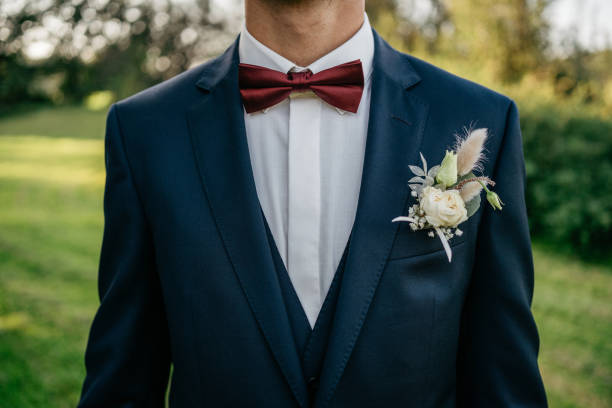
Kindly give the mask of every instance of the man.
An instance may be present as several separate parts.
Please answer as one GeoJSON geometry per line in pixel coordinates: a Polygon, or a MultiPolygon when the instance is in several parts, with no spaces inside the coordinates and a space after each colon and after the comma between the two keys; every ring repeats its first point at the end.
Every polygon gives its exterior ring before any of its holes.
{"type": "Polygon", "coordinates": [[[114,105],[108,114],[106,145],[105,229],[99,269],[100,307],[93,322],[86,353],[87,374],[79,407],[163,407],[171,364],[170,406],[185,407],[545,407],[546,399],[537,364],[538,336],[530,308],[533,286],[533,269],[524,198],[524,166],[517,108],[513,100],[391,48],[370,26],[361,0],[246,0],[246,24],[237,40],[222,56],[114,105]],[[414,203],[406,183],[411,176],[408,165],[419,163],[419,153],[437,163],[454,143],[454,134],[473,121],[490,131],[483,174],[491,176],[506,206],[499,213],[484,205],[462,225],[463,234],[450,240],[454,259],[449,263],[440,241],[390,221],[414,203]]]}

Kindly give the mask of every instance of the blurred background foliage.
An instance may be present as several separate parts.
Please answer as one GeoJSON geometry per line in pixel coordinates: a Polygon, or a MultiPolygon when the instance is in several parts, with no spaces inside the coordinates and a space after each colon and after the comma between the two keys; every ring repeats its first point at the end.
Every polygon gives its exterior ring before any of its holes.
{"type": "MultiPolygon", "coordinates": [[[[612,205],[609,201],[612,175],[608,158],[611,147],[610,120],[612,113],[612,49],[608,47],[594,51],[586,49],[574,38],[566,38],[562,50],[554,50],[550,43],[550,25],[544,14],[554,0],[425,0],[419,1],[367,0],[367,9],[374,26],[397,48],[504,93],[517,100],[521,109],[531,192],[528,197],[534,235],[570,245],[583,257],[603,256],[612,244],[612,205]],[[428,5],[417,14],[416,3],[428,5]],[[595,155],[593,146],[601,147],[595,155]]],[[[86,102],[88,107],[128,96],[217,55],[232,41],[241,24],[240,2],[226,0],[224,7],[216,8],[207,0],[0,0],[0,115],[15,112],[15,106],[30,103],[72,104],[86,102]]]]}
{"type": "MultiPolygon", "coordinates": [[[[241,0],[0,0],[0,408],[68,407],[76,404],[84,373],[83,354],[88,329],[97,305],[96,272],[102,225],[102,195],[104,179],[103,143],[105,110],[112,103],[218,55],[233,41],[242,21],[241,0]]],[[[578,0],[366,0],[369,19],[381,35],[397,48],[512,97],[519,104],[527,174],[527,199],[536,270],[536,290],[533,306],[541,337],[541,367],[552,407],[612,407],[612,234],[612,47],[609,41],[601,47],[587,47],[573,30],[555,39],[550,9],[558,2],[573,2],[578,10],[578,0]]]]}

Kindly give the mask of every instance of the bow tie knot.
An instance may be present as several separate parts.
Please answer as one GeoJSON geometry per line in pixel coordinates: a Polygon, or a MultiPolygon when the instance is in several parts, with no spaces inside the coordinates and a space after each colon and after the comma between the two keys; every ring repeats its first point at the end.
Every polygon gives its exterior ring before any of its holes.
{"type": "Polygon", "coordinates": [[[363,93],[364,79],[362,65],[358,59],[319,72],[314,74],[309,70],[285,73],[259,66],[241,63],[239,65],[239,85],[243,104],[247,113],[251,113],[268,108],[282,101],[295,91],[311,90],[321,99],[331,105],[343,110],[356,113],[363,93]]]}
{"type": "Polygon", "coordinates": [[[292,82],[293,89],[309,89],[309,80],[313,75],[310,70],[305,70],[307,71],[295,72],[290,71],[287,75],[288,80],[292,82]]]}

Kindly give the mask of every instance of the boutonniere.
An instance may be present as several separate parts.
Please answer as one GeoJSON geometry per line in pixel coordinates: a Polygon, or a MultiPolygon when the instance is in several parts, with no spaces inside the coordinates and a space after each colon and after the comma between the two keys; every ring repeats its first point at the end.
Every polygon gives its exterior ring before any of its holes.
{"type": "Polygon", "coordinates": [[[481,128],[466,133],[466,137],[459,137],[453,150],[447,150],[441,164],[428,169],[426,160],[420,152],[422,167],[412,165],[408,166],[414,175],[408,182],[408,186],[411,190],[411,195],[416,198],[416,203],[409,207],[408,215],[394,218],[392,222],[408,222],[412,231],[428,230],[428,236],[432,238],[438,236],[450,262],[452,258],[452,252],[448,241],[455,236],[460,236],[464,233],[457,227],[474,214],[478,209],[481,202],[480,193],[484,189],[486,193],[486,198],[494,210],[501,210],[503,203],[498,195],[487,187],[496,185],[494,181],[485,176],[477,176],[474,172],[481,172],[483,168],[482,163],[484,159],[483,148],[487,135],[487,128],[481,128]]]}

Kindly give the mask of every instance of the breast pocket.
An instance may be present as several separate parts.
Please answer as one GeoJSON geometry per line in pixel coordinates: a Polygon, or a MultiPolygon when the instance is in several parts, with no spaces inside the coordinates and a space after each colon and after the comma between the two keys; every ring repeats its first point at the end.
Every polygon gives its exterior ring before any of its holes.
{"type": "MultiPolygon", "coordinates": [[[[414,231],[410,229],[410,225],[406,222],[402,222],[398,230],[389,255],[389,261],[417,256],[424,255],[440,251],[446,257],[442,243],[440,239],[433,229],[414,231]],[[430,231],[435,235],[432,237],[428,235],[430,231]]],[[[459,229],[463,232],[460,236],[455,234],[448,242],[452,250],[455,246],[463,244],[468,240],[475,229],[472,220],[468,220],[460,224],[459,229]]]]}

